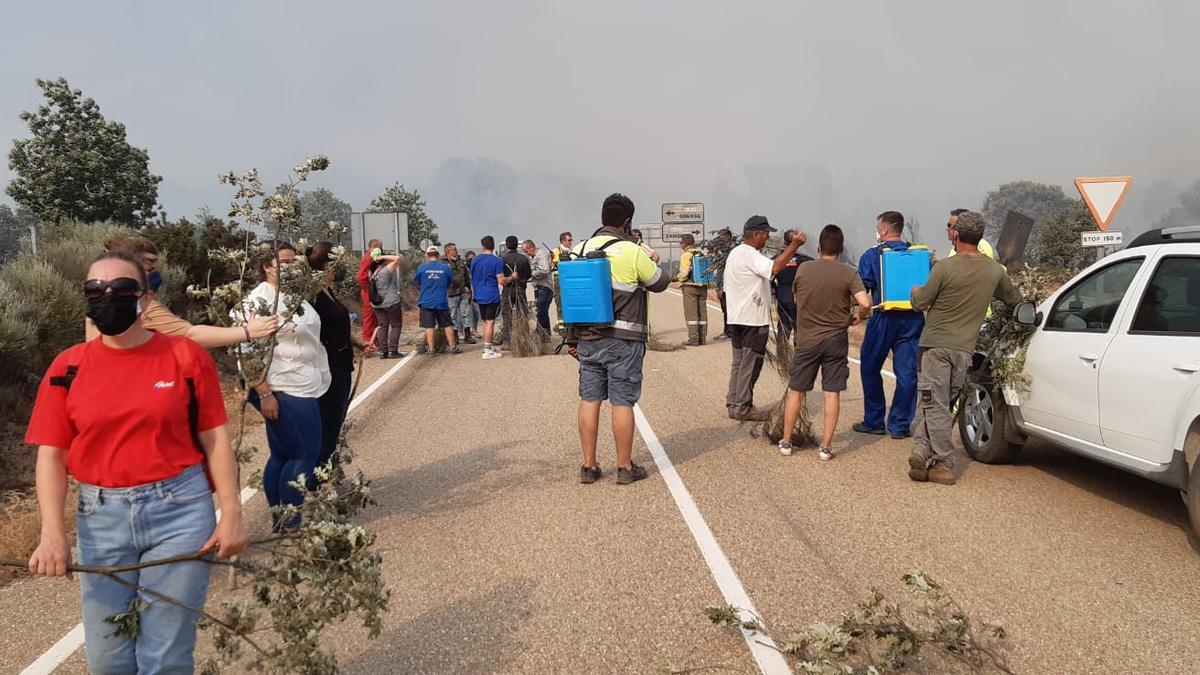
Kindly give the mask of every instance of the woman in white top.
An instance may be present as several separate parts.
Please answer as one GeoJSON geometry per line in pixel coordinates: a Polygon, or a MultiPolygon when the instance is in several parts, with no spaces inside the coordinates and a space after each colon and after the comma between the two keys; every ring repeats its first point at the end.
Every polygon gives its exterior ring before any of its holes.
{"type": "MultiPolygon", "coordinates": [[[[303,474],[313,486],[314,471],[321,449],[322,427],[318,400],[330,386],[331,378],[326,351],[320,340],[321,321],[315,309],[304,299],[299,303],[303,310],[287,315],[285,298],[281,296],[278,307],[281,323],[266,380],[251,389],[249,400],[262,414],[265,420],[270,455],[263,476],[263,487],[269,506],[291,505],[300,506],[304,494],[289,485],[303,474]]],[[[247,315],[253,315],[264,303],[269,309],[275,305],[279,275],[274,255],[262,264],[263,282],[246,296],[244,304],[247,315]]],[[[285,267],[295,263],[296,251],[290,243],[281,242],[276,245],[279,266],[285,267]]],[[[282,526],[294,526],[299,523],[291,522],[282,526]]],[[[282,524],[275,519],[277,528],[282,524]]]]}

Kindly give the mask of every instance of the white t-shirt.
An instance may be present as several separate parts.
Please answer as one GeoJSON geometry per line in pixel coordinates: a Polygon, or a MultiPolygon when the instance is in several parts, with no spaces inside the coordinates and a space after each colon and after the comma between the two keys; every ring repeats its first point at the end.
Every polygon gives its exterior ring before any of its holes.
{"type": "Polygon", "coordinates": [[[770,282],[774,262],[763,255],[756,249],[746,244],[740,244],[731,251],[727,257],[723,275],[723,285],[726,296],[727,316],[725,321],[729,324],[752,326],[765,326],[770,324],[770,310],[772,298],[770,282]]]}
{"type": "MultiPolygon", "coordinates": [[[[326,350],[320,341],[321,321],[316,311],[306,300],[302,301],[303,313],[288,317],[282,316],[284,305],[282,299],[279,305],[281,325],[277,333],[276,345],[266,381],[272,389],[289,395],[306,398],[318,398],[327,391],[331,383],[331,377],[326,350]]],[[[262,303],[269,307],[274,305],[276,288],[263,281],[245,297],[244,302],[247,312],[254,315],[254,307],[262,303]]],[[[230,314],[235,314],[235,319],[240,320],[240,314],[236,309],[230,314]]]]}

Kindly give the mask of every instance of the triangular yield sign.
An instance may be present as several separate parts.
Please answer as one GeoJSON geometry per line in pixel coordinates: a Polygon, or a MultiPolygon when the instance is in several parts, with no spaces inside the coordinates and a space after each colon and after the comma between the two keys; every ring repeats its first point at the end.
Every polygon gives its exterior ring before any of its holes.
{"type": "Polygon", "coordinates": [[[1083,177],[1075,179],[1075,184],[1086,205],[1098,226],[1100,230],[1106,230],[1111,223],[1133,181],[1133,177],[1128,176],[1120,177],[1083,177]]]}

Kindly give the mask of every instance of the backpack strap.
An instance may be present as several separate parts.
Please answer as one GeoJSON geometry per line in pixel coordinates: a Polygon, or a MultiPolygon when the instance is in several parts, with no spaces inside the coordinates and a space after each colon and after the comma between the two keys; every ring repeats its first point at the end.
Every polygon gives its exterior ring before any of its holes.
{"type": "Polygon", "coordinates": [[[69,392],[71,386],[78,372],[78,364],[68,364],[63,375],[51,376],[49,382],[51,386],[61,386],[69,392]]]}
{"type": "Polygon", "coordinates": [[[172,339],[171,348],[176,361],[180,366],[188,391],[188,417],[189,429],[196,448],[203,453],[203,447],[200,441],[198,426],[199,414],[199,406],[196,391],[196,372],[193,358],[185,338],[172,339]]]}

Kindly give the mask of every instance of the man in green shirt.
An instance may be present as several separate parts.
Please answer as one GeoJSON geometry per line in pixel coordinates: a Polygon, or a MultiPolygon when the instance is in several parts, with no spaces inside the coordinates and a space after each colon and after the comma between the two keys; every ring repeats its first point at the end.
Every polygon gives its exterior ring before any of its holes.
{"type": "Polygon", "coordinates": [[[968,211],[959,215],[956,222],[947,229],[948,238],[957,255],[935,264],[925,285],[913,288],[911,294],[913,307],[926,313],[924,330],[921,337],[918,377],[918,409],[914,424],[915,448],[909,459],[909,477],[915,481],[928,481],[949,485],[955,483],[951,439],[953,422],[952,407],[962,391],[983,320],[993,298],[1013,305],[1021,300],[1004,267],[981,253],[978,247],[984,233],[984,221],[980,214],[968,211]]]}

